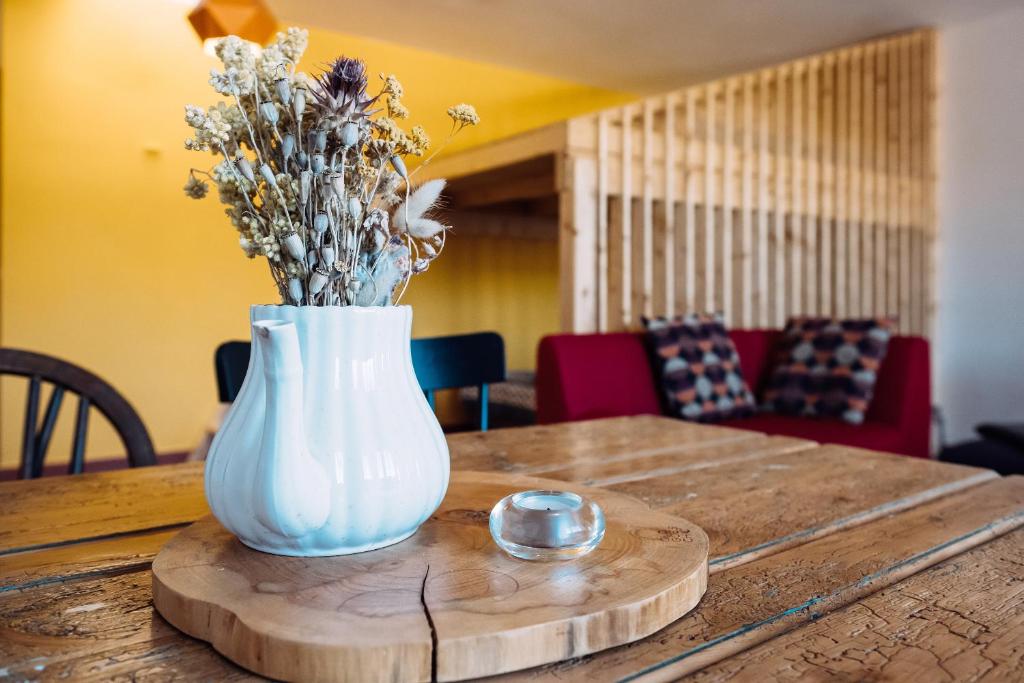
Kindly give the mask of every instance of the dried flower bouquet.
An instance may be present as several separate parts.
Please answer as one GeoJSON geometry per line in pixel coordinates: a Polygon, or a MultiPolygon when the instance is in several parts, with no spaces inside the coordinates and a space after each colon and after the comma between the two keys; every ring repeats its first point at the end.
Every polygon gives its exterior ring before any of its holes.
{"type": "MultiPolygon", "coordinates": [[[[396,123],[410,114],[402,102],[403,90],[395,75],[383,76],[379,94],[368,96],[365,64],[357,59],[340,57],[315,79],[295,69],[307,45],[307,31],[291,27],[263,49],[232,35],[217,41],[216,50],[224,71],[212,70],[211,86],[227,99],[205,109],[187,105],[185,119],[195,134],[184,143],[188,149],[211,152],[221,160],[209,171],[191,170],[184,192],[197,200],[206,196],[209,186],[199,175],[212,179],[248,257],[265,256],[283,302],[309,306],[382,306],[400,298],[412,275],[425,271],[444,248],[447,227],[430,216],[446,181],[432,180],[412,189],[404,157],[424,155],[431,142],[419,125],[406,132],[396,123]]],[[[453,124],[448,139],[480,120],[472,106],[461,104],[447,110],[453,124]]]]}

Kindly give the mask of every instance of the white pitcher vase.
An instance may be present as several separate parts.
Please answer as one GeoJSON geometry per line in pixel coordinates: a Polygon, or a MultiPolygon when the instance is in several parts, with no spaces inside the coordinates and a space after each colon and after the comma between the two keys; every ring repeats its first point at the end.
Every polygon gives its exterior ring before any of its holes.
{"type": "Polygon", "coordinates": [[[413,369],[410,350],[411,308],[407,306],[369,307],[304,307],[273,305],[251,307],[252,349],[246,378],[210,448],[205,471],[205,493],[212,512],[222,524],[248,546],[269,553],[296,556],[348,555],[387,546],[408,538],[439,507],[449,483],[449,455],[444,435],[420,388],[413,369]]]}

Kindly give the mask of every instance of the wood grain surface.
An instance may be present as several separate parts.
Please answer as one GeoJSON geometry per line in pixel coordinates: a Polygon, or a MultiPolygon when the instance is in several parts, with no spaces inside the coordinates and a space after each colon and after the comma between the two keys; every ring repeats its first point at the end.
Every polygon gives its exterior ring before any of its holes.
{"type": "Polygon", "coordinates": [[[1024,530],[1017,530],[999,539],[952,558],[895,585],[778,638],[701,671],[684,680],[696,683],[808,680],[935,681],[1020,681],[1024,672],[1024,570],[1020,551],[1024,541],[1024,530]]]}
{"type": "Polygon", "coordinates": [[[578,461],[567,467],[544,471],[544,477],[577,482],[586,485],[608,487],[618,484],[716,468],[735,463],[741,463],[783,453],[808,449],[816,446],[815,442],[794,438],[753,434],[740,440],[734,439],[695,444],[685,449],[633,457],[628,459],[612,458],[600,461],[578,461]]]}
{"type": "Polygon", "coordinates": [[[67,542],[102,538],[147,529],[166,528],[189,523],[208,513],[202,485],[203,463],[184,463],[175,465],[123,470],[112,472],[0,483],[0,555],[67,542]]]}
{"type": "Polygon", "coordinates": [[[707,593],[699,608],[643,642],[598,653],[590,657],[511,676],[517,679],[553,681],[620,680],[674,680],[757,645],[890,585],[954,555],[977,546],[1024,524],[1024,478],[1014,477],[994,481],[867,524],[847,529],[765,558],[719,572],[710,578],[707,593]]]}
{"type": "Polygon", "coordinates": [[[45,548],[40,550],[16,553],[0,557],[0,592],[25,589],[57,582],[128,571],[148,569],[157,552],[180,531],[175,528],[170,530],[135,534],[45,548]]]}
{"type": "Polygon", "coordinates": [[[690,423],[647,415],[643,415],[550,425],[454,434],[448,436],[453,470],[498,471],[523,474],[538,474],[586,463],[622,462],[659,454],[684,452],[696,447],[745,440],[757,437],[758,432],[690,423]]]}
{"type": "Polygon", "coordinates": [[[153,564],[153,602],[162,616],[186,633],[212,643],[217,650],[248,669],[283,680],[458,680],[505,672],[590,653],[650,635],[696,606],[706,587],[708,545],[703,531],[684,519],[654,512],[638,500],[603,490],[572,486],[572,490],[599,502],[608,525],[603,541],[592,553],[570,562],[528,562],[508,557],[492,543],[487,525],[488,513],[498,500],[516,491],[557,487],[559,482],[504,474],[455,472],[443,505],[412,538],[376,552],[327,558],[291,558],[257,552],[244,546],[210,516],[181,532],[158,555],[153,564]]]}
{"type": "MultiPolygon", "coordinates": [[[[914,680],[1023,680],[1021,638],[1015,617],[1020,611],[1010,578],[1000,585],[998,569],[971,572],[975,557],[993,548],[1007,573],[1024,553],[1021,531],[1024,479],[998,477],[984,470],[771,437],[644,416],[450,437],[454,466],[505,471],[537,468],[566,481],[600,482],[697,523],[710,532],[712,562],[707,594],[695,611],[640,642],[503,677],[562,681],[623,679],[670,680],[703,670],[746,680],[784,678],[796,670],[811,680],[899,680],[913,663],[914,680]],[[914,584],[941,571],[943,591],[958,603],[940,603],[986,626],[976,632],[941,609],[916,611],[901,628],[897,609],[882,616],[893,628],[871,621],[871,632],[829,629],[826,636],[839,641],[822,656],[820,626],[837,624],[830,615],[865,614],[863,604],[882,615],[879,596],[920,595],[914,584]],[[762,659],[777,643],[787,662],[762,659]],[[979,653],[996,663],[990,671],[978,660],[979,653]],[[948,624],[978,647],[945,630],[948,624]],[[824,665],[804,669],[798,658],[824,665]],[[883,638],[877,650],[865,638],[883,638]]],[[[0,485],[0,667],[13,680],[245,680],[253,678],[202,642],[182,635],[152,611],[148,562],[180,525],[203,515],[201,469],[193,465],[0,485]],[[112,518],[112,500],[131,500],[112,518]]]]}
{"type": "Polygon", "coordinates": [[[609,485],[611,489],[639,497],[654,508],[694,520],[706,530],[712,543],[712,571],[748,561],[847,528],[998,477],[994,472],[834,445],[815,448],[812,453],[802,449],[760,457],[751,461],[724,462],[715,469],[713,477],[693,477],[693,470],[609,485]],[[775,515],[755,514],[739,517],[734,513],[737,499],[749,510],[776,510],[775,515]],[[807,456],[812,456],[815,467],[802,467],[807,456]]]}

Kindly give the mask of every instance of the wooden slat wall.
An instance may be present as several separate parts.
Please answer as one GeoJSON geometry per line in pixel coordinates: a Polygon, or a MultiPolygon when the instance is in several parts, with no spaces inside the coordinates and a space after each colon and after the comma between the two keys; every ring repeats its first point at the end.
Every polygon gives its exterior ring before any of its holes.
{"type": "Polygon", "coordinates": [[[603,331],[637,328],[641,316],[722,310],[731,327],[781,326],[789,316],[801,314],[847,316],[896,315],[901,333],[929,335],[933,307],[934,177],[934,32],[926,29],[849,47],[709,83],[570,121],[568,158],[586,161],[565,164],[576,176],[562,185],[564,194],[580,187],[587,195],[561,201],[577,223],[565,227],[566,243],[577,254],[562,257],[575,271],[563,276],[563,305],[573,309],[562,316],[570,332],[603,331]]]}

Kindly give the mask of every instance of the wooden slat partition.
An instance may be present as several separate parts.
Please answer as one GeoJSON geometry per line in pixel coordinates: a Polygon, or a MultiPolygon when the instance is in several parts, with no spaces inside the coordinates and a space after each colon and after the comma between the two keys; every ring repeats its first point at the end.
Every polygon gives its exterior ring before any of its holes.
{"type": "Polygon", "coordinates": [[[754,156],[753,152],[754,124],[754,76],[749,74],[743,78],[741,135],[742,135],[741,172],[741,188],[740,205],[742,229],[739,304],[741,311],[739,325],[743,327],[751,327],[753,323],[752,307],[753,297],[753,217],[751,207],[753,203],[753,172],[754,156]]]}
{"type": "Polygon", "coordinates": [[[665,99],[665,145],[663,207],[664,235],[664,280],[656,285],[664,288],[665,303],[664,312],[671,315],[676,311],[676,288],[675,284],[676,254],[675,224],[676,170],[677,166],[676,153],[676,96],[671,94],[665,99]]]}
{"type": "Polygon", "coordinates": [[[587,222],[564,225],[562,250],[589,250],[561,259],[574,270],[562,273],[566,331],[586,332],[637,328],[642,316],[721,310],[732,327],[780,326],[791,315],[897,316],[901,333],[929,335],[933,308],[934,176],[934,32],[928,28],[852,46],[704,84],[569,121],[567,157],[586,160],[560,166],[576,176],[561,183],[563,193],[582,188],[588,196],[559,204],[587,222]],[[586,211],[587,200],[598,204],[586,211]]]}
{"type": "Polygon", "coordinates": [[[757,257],[758,269],[756,294],[752,303],[757,311],[757,326],[769,326],[768,290],[769,286],[768,253],[768,213],[770,204],[768,178],[770,166],[769,149],[769,131],[773,76],[772,72],[765,70],[760,75],[759,107],[758,112],[758,201],[757,205],[758,223],[757,257]]]}
{"type": "Polygon", "coordinates": [[[780,327],[784,324],[786,315],[785,300],[785,260],[787,248],[786,227],[788,198],[787,193],[787,166],[789,159],[789,150],[787,150],[788,130],[786,126],[791,65],[783,65],[778,68],[776,80],[776,93],[773,116],[774,130],[774,143],[772,147],[774,152],[774,226],[771,270],[775,284],[770,288],[773,298],[773,312],[771,317],[772,327],[780,327]]]}
{"type": "Polygon", "coordinates": [[[621,320],[624,327],[630,327],[634,321],[632,310],[634,288],[632,284],[632,253],[633,249],[632,224],[632,175],[634,158],[632,149],[633,109],[628,106],[622,109],[621,130],[621,168],[620,172],[621,186],[620,198],[622,206],[620,215],[622,223],[621,239],[622,243],[622,298],[621,320]]]}

